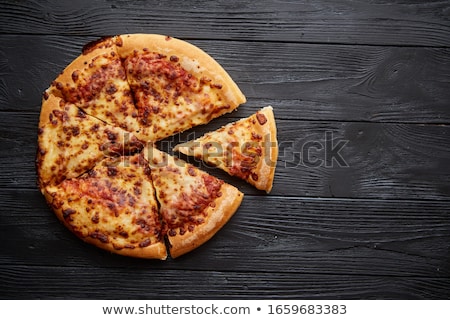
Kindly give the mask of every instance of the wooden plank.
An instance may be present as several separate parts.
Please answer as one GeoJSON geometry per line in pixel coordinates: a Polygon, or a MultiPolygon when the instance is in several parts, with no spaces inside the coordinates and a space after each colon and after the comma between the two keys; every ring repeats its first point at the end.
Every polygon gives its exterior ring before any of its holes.
{"type": "MultiPolygon", "coordinates": [[[[450,191],[448,183],[450,179],[450,151],[448,147],[449,127],[444,125],[394,124],[347,122],[333,122],[277,120],[280,150],[272,194],[287,196],[397,199],[450,199],[450,191]]],[[[0,150],[0,187],[34,188],[36,184],[34,160],[36,150],[38,114],[32,113],[1,112],[0,117],[0,143],[4,146],[0,150]]],[[[231,119],[221,118],[213,121],[208,125],[195,128],[169,140],[162,147],[171,152],[174,143],[193,138],[227,123],[231,119]]],[[[235,185],[247,194],[259,195],[264,193],[258,191],[243,181],[229,176],[218,169],[209,168],[203,165],[202,168],[235,185]]],[[[188,158],[189,163],[199,164],[195,159],[188,158]]]]}
{"type": "MultiPolygon", "coordinates": [[[[450,74],[450,49],[436,48],[414,48],[326,45],[285,43],[224,41],[197,41],[191,41],[205,50],[218,60],[232,76],[247,96],[248,102],[241,109],[254,111],[268,104],[275,106],[277,118],[284,119],[420,123],[450,123],[448,79],[450,74]]],[[[79,54],[82,46],[96,37],[38,36],[10,36],[0,35],[0,41],[8,44],[0,48],[0,111],[40,111],[41,93],[67,64],[79,54]],[[21,77],[16,75],[21,69],[21,77]]],[[[240,110],[225,117],[240,117],[240,110]]]]}
{"type": "Polygon", "coordinates": [[[49,266],[117,268],[132,266],[145,269],[178,270],[206,270],[273,273],[277,272],[311,274],[442,278],[450,279],[450,265],[447,257],[450,247],[450,209],[448,201],[423,201],[419,200],[397,201],[303,198],[298,197],[286,198],[269,196],[263,197],[246,195],[242,205],[228,224],[212,239],[197,250],[175,260],[151,261],[128,258],[114,255],[84,243],[69,232],[46,206],[45,201],[37,190],[0,189],[0,195],[3,202],[3,212],[0,218],[0,240],[4,243],[15,244],[3,246],[0,255],[0,265],[22,265],[49,266]]]}
{"type": "Polygon", "coordinates": [[[449,299],[450,279],[431,278],[427,279],[417,278],[352,276],[285,274],[281,272],[267,273],[198,271],[154,270],[150,267],[133,267],[122,269],[100,268],[45,267],[0,265],[0,296],[4,299],[136,299],[154,300],[170,299],[317,299],[449,299]]]}
{"type": "Polygon", "coordinates": [[[449,4],[444,1],[420,1],[406,2],[398,0],[388,0],[372,2],[357,2],[348,0],[330,1],[284,1],[232,2],[228,0],[206,1],[186,1],[174,7],[169,3],[158,1],[90,1],[83,4],[71,1],[3,1],[0,13],[0,30],[4,33],[31,34],[104,35],[124,33],[161,33],[184,38],[209,39],[237,39],[288,42],[364,44],[378,45],[450,46],[450,27],[448,18],[449,4]]]}

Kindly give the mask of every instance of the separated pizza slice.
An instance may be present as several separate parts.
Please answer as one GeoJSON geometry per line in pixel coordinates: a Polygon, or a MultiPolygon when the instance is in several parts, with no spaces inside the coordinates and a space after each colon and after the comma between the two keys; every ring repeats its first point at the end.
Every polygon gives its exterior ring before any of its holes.
{"type": "Polygon", "coordinates": [[[98,118],[103,121],[127,131],[137,133],[140,129],[138,118],[138,112],[134,105],[130,89],[126,77],[126,73],[116,49],[116,45],[117,37],[109,37],[90,43],[83,48],[82,54],[72,61],[54,81],[52,86],[47,92],[63,97],[66,101],[74,104],[83,110],[88,114],[98,118]]]}
{"type": "Polygon", "coordinates": [[[160,208],[161,217],[166,224],[171,256],[175,258],[196,248],[208,240],[228,221],[238,208],[243,198],[243,194],[236,188],[210,175],[183,161],[173,157],[152,147],[144,149],[144,154],[148,160],[155,189],[160,208]]]}
{"type": "Polygon", "coordinates": [[[139,111],[140,120],[149,141],[155,141],[170,136],[175,133],[183,131],[198,125],[204,124],[217,117],[233,110],[246,101],[245,97],[226,71],[209,55],[197,47],[182,40],[160,35],[144,34],[119,35],[118,48],[119,54],[124,61],[128,81],[134,96],[135,104],[139,111]]]}
{"type": "Polygon", "coordinates": [[[65,180],[59,185],[45,187],[44,194],[48,202],[64,225],[80,238],[89,243],[117,254],[143,258],[166,259],[167,252],[164,240],[164,227],[159,218],[158,207],[150,175],[150,170],[145,159],[139,154],[132,156],[113,158],[106,158],[86,173],[79,177],[65,180]]]}
{"type": "Polygon", "coordinates": [[[85,113],[73,104],[65,102],[62,98],[45,93],[41,110],[38,134],[38,149],[36,163],[39,179],[40,188],[53,184],[58,184],[65,179],[77,177],[92,167],[99,161],[107,156],[118,156],[135,153],[142,149],[143,145],[134,135],[117,127],[111,126],[85,113]]]}
{"type": "Polygon", "coordinates": [[[205,162],[220,168],[231,175],[241,178],[253,185],[258,189],[270,192],[272,188],[278,153],[278,149],[276,127],[272,107],[268,106],[249,117],[227,125],[215,131],[206,134],[198,139],[175,146],[174,150],[201,159],[205,162]]]}

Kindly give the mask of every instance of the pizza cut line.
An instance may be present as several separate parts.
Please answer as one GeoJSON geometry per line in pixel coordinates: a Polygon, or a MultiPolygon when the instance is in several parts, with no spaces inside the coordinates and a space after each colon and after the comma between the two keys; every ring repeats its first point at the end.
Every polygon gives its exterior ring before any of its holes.
{"type": "MultiPolygon", "coordinates": [[[[211,57],[200,49],[184,41],[161,35],[131,34],[104,38],[85,46],[81,55],[69,64],[44,93],[39,123],[36,164],[39,188],[52,209],[65,226],[81,239],[98,247],[118,254],[141,258],[166,259],[169,253],[174,258],[191,251],[206,242],[220,230],[239,208],[244,196],[237,188],[181,160],[155,148],[154,142],[202,124],[233,110],[246,101],[245,97],[226,71],[211,57]]],[[[269,192],[272,185],[275,164],[272,171],[267,171],[270,183],[262,186],[252,182],[259,180],[240,177],[259,188],[269,192]]],[[[269,130],[270,141],[276,142],[276,129],[273,114],[264,130],[269,130]]],[[[243,129],[239,142],[243,143],[248,134],[243,129]]],[[[247,166],[237,164],[237,170],[248,171],[247,166]]],[[[277,151],[268,158],[276,161],[277,151]]],[[[254,177],[259,173],[253,168],[250,175],[254,177]]]]}

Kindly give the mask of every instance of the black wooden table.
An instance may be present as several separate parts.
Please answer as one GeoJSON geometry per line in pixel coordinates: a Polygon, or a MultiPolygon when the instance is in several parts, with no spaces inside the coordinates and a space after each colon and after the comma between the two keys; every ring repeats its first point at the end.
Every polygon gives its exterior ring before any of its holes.
{"type": "MultiPolygon", "coordinates": [[[[450,294],[450,1],[353,0],[316,1],[126,1],[116,0],[84,1],[1,1],[0,5],[0,231],[0,298],[96,298],[115,299],[240,298],[357,299],[362,298],[449,299],[450,294]],[[210,241],[199,249],[176,260],[152,261],[127,258],[102,251],[79,240],[60,224],[37,189],[34,164],[41,93],[64,67],[79,54],[83,44],[102,36],[126,33],[160,33],[187,40],[205,50],[223,65],[249,99],[238,111],[191,131],[200,134],[252,113],[269,104],[274,107],[278,128],[280,151],[273,191],[267,195],[214,169],[206,169],[233,184],[245,193],[243,204],[229,223],[210,241]]],[[[170,150],[172,140],[163,144],[170,150]]]]}

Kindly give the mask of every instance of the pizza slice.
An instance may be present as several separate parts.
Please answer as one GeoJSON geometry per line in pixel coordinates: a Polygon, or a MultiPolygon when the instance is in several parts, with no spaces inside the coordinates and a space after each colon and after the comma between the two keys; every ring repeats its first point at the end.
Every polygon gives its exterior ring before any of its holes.
{"type": "Polygon", "coordinates": [[[156,141],[171,135],[208,122],[217,117],[233,110],[246,101],[245,97],[226,71],[209,55],[197,47],[181,40],[160,35],[144,34],[121,35],[117,47],[124,64],[127,76],[139,115],[140,121],[150,141],[156,141]]]}
{"type": "Polygon", "coordinates": [[[109,37],[92,42],[86,45],[82,50],[82,54],[72,61],[57,78],[53,82],[49,92],[63,97],[66,101],[76,105],[88,114],[98,118],[110,124],[121,128],[129,132],[139,132],[140,128],[138,117],[138,112],[135,107],[127,80],[125,70],[116,49],[117,37],[109,37]]]}
{"type": "Polygon", "coordinates": [[[77,177],[91,168],[99,161],[107,156],[118,156],[136,153],[142,149],[143,143],[132,134],[117,127],[111,126],[96,118],[88,115],[74,105],[46,92],[43,99],[38,132],[38,149],[36,163],[41,188],[50,184],[57,184],[66,179],[77,177]]]}
{"type": "Polygon", "coordinates": [[[151,174],[159,203],[161,217],[167,226],[167,237],[170,244],[170,255],[175,258],[196,248],[208,240],[228,221],[238,208],[243,198],[243,194],[236,188],[214,177],[179,159],[173,157],[152,147],[144,149],[144,154],[147,158],[151,170],[151,174]]]}
{"type": "Polygon", "coordinates": [[[150,175],[150,170],[141,154],[131,156],[114,158],[106,158],[80,177],[64,180],[60,185],[44,187],[44,195],[60,220],[77,236],[87,242],[99,247],[121,255],[146,258],[166,259],[167,253],[164,241],[164,227],[159,217],[156,198],[150,175]]]}
{"type": "Polygon", "coordinates": [[[249,117],[227,125],[215,131],[208,133],[201,137],[195,140],[175,146],[174,150],[201,159],[205,162],[220,168],[231,175],[241,178],[253,185],[258,189],[264,190],[268,193],[271,191],[272,187],[278,154],[278,148],[276,132],[276,126],[272,107],[269,106],[262,109],[249,117]]]}

